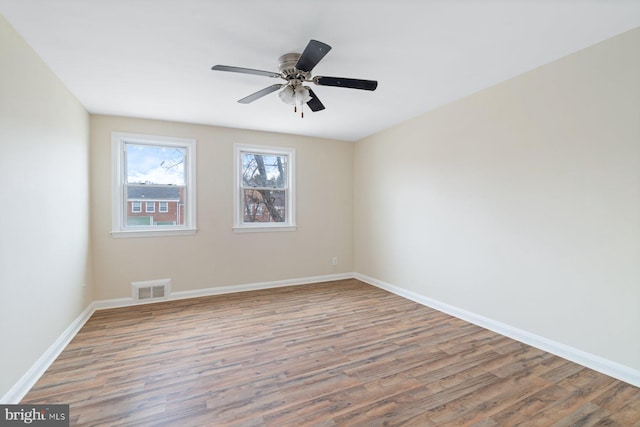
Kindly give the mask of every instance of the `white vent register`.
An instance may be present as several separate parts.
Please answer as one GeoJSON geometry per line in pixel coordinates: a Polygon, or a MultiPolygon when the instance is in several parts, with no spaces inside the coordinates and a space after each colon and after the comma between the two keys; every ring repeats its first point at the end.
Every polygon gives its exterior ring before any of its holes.
{"type": "Polygon", "coordinates": [[[132,290],[132,297],[134,301],[146,301],[167,299],[169,297],[171,290],[171,279],[159,279],[161,280],[156,280],[136,282],[131,282],[132,290]]]}

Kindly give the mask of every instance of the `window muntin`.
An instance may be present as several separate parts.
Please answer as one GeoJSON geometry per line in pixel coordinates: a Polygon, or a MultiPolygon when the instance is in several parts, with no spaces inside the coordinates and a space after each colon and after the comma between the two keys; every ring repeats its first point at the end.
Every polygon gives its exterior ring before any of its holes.
{"type": "Polygon", "coordinates": [[[112,137],[112,144],[114,168],[114,189],[112,221],[112,233],[117,237],[124,235],[130,236],[162,234],[181,234],[195,232],[195,140],[114,133],[112,137]],[[161,211],[156,209],[156,202],[161,206],[167,206],[161,211]],[[143,201],[146,207],[142,213],[143,201]],[[174,208],[169,208],[170,203],[174,208]]]}
{"type": "Polygon", "coordinates": [[[249,146],[236,144],[235,148],[236,184],[234,205],[235,213],[234,230],[243,229],[248,231],[283,230],[290,230],[295,228],[295,212],[293,182],[294,150],[287,148],[276,148],[257,146],[249,146]]]}
{"type": "Polygon", "coordinates": [[[169,211],[168,206],[168,202],[166,201],[159,201],[159,205],[158,212],[162,213],[166,213],[169,211]]]}

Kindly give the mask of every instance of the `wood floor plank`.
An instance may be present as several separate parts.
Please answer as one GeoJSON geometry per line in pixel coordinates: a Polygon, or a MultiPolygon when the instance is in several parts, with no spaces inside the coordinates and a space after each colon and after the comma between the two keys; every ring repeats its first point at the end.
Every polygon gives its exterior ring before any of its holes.
{"type": "Polygon", "coordinates": [[[352,279],[333,282],[222,295],[97,311],[25,397],[23,403],[70,403],[70,425],[87,426],[395,426],[469,426],[486,427],[524,424],[532,426],[612,425],[631,426],[640,424],[640,389],[500,335],[352,279]]]}

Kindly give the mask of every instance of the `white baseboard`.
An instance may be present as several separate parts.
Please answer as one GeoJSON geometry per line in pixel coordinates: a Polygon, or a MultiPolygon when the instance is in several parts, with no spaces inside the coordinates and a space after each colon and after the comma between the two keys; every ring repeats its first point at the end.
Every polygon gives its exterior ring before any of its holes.
{"type": "Polygon", "coordinates": [[[64,349],[71,341],[82,327],[95,311],[93,304],[89,304],[77,318],[72,322],[46,351],[18,381],[0,400],[0,404],[18,404],[38,380],[56,359],[64,349]]]}
{"type": "Polygon", "coordinates": [[[301,285],[355,278],[355,273],[342,273],[293,279],[289,279],[274,281],[214,287],[194,290],[172,292],[167,299],[157,299],[149,301],[135,301],[132,297],[124,298],[104,300],[98,300],[93,303],[96,310],[122,307],[145,304],[151,304],[159,302],[207,296],[258,290],[301,285]]]}
{"type": "Polygon", "coordinates": [[[170,300],[192,298],[197,297],[250,291],[283,287],[290,286],[294,286],[341,280],[354,278],[355,273],[344,273],[342,274],[335,274],[309,277],[297,279],[290,279],[275,281],[253,283],[210,288],[198,290],[172,292],[170,300]]]}
{"type": "Polygon", "coordinates": [[[604,358],[520,329],[512,326],[442,302],[361,274],[357,273],[353,276],[357,279],[423,305],[437,310],[492,331],[553,354],[640,388],[640,371],[604,358]]]}

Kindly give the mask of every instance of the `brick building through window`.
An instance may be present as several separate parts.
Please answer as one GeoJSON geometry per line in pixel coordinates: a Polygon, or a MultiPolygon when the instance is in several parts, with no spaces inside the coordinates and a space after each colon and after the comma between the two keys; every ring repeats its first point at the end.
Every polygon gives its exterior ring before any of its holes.
{"type": "Polygon", "coordinates": [[[174,225],[184,225],[184,209],[185,199],[183,186],[154,185],[136,184],[129,184],[127,187],[127,226],[151,226],[174,225]]]}

